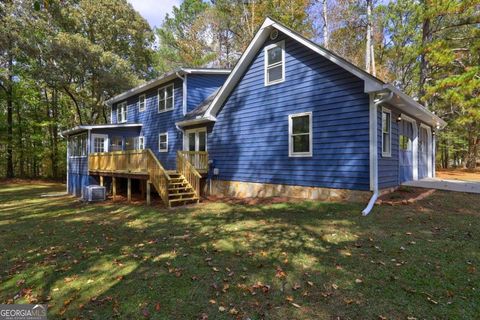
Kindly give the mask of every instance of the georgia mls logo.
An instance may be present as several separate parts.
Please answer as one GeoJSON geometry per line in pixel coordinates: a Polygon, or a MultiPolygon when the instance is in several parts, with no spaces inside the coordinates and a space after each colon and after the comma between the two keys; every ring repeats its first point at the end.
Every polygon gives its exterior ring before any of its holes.
{"type": "Polygon", "coordinates": [[[14,304],[10,305],[2,304],[0,306],[0,320],[47,320],[47,309],[46,305],[36,304],[37,305],[27,304],[14,304]]]}

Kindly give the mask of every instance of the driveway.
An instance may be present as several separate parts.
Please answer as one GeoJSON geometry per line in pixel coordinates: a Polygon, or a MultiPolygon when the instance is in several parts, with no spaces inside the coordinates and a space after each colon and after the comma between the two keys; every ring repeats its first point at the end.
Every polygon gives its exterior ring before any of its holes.
{"type": "Polygon", "coordinates": [[[404,182],[403,185],[408,186],[424,188],[434,189],[459,192],[476,193],[480,194],[480,182],[467,181],[451,180],[435,178],[427,178],[419,180],[404,182]]]}

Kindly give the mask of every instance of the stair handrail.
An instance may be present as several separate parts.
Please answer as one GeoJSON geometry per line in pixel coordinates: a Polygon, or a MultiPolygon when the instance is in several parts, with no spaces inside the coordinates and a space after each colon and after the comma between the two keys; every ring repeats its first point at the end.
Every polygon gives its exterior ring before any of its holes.
{"type": "Polygon", "coordinates": [[[171,179],[169,175],[151,149],[145,149],[147,157],[147,170],[149,175],[149,179],[156,189],[165,204],[170,207],[169,197],[168,192],[169,186],[171,179]]]}
{"type": "Polygon", "coordinates": [[[184,177],[192,187],[194,191],[197,198],[200,199],[200,185],[201,175],[194,166],[185,155],[181,151],[177,151],[177,171],[184,176],[184,177]]]}

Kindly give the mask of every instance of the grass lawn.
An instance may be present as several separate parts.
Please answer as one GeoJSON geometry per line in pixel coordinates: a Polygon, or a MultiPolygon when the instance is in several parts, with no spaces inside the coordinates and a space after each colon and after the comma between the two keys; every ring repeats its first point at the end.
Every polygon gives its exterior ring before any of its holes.
{"type": "Polygon", "coordinates": [[[335,204],[304,202],[249,206],[234,204],[211,203],[175,210],[165,210],[138,205],[106,204],[85,205],[70,197],[39,197],[42,193],[64,191],[64,185],[47,183],[20,183],[0,185],[0,303],[49,303],[49,318],[92,319],[336,319],[477,319],[480,313],[480,200],[478,195],[438,192],[417,204],[406,206],[379,206],[367,217],[361,217],[362,204],[335,204]]]}

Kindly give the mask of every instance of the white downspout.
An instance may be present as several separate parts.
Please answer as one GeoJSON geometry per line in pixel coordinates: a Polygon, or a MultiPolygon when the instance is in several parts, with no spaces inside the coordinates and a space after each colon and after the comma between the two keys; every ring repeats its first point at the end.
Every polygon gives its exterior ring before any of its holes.
{"type": "Polygon", "coordinates": [[[366,207],[362,212],[362,216],[367,216],[370,212],[379,196],[378,177],[378,123],[377,125],[378,114],[377,110],[379,105],[391,100],[393,96],[393,92],[390,92],[387,97],[374,101],[374,93],[370,94],[369,101],[370,135],[370,189],[374,192],[368,203],[366,207]]]}
{"type": "Polygon", "coordinates": [[[187,111],[187,74],[185,73],[183,77],[181,76],[179,72],[177,72],[176,75],[179,78],[183,81],[182,86],[182,105],[183,115],[186,115],[187,111]]]}

